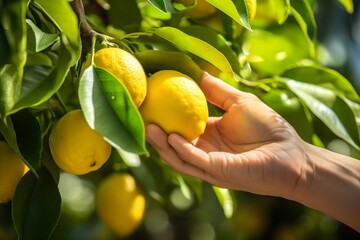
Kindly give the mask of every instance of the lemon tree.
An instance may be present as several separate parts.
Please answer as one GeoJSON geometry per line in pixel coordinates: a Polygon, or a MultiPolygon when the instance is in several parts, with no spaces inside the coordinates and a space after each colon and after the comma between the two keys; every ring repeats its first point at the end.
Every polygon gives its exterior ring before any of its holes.
{"type": "Polygon", "coordinates": [[[215,187],[176,172],[164,163],[157,153],[145,140],[146,124],[156,123],[168,133],[177,132],[189,140],[195,140],[204,131],[208,117],[221,116],[224,111],[207,102],[199,86],[204,69],[236,88],[253,93],[288,120],[306,141],[321,147],[327,147],[334,141],[341,141],[351,155],[360,158],[359,119],[360,100],[355,79],[359,79],[350,62],[336,67],[331,48],[322,42],[322,33],[338,24],[324,24],[322,16],[329,14],[331,20],[334,9],[349,17],[355,10],[352,0],[331,1],[325,5],[323,1],[247,0],[134,0],[81,1],[15,0],[1,1],[0,36],[0,191],[0,239],[68,239],[72,238],[93,239],[167,239],[171,236],[181,239],[203,238],[216,239],[246,238],[251,239],[285,238],[296,231],[303,239],[322,238],[347,238],[341,235],[350,229],[320,214],[301,207],[295,207],[279,199],[267,199],[215,187]],[[310,222],[294,221],[295,215],[310,222]],[[291,228],[284,226],[283,222],[291,222],[291,228]]]}

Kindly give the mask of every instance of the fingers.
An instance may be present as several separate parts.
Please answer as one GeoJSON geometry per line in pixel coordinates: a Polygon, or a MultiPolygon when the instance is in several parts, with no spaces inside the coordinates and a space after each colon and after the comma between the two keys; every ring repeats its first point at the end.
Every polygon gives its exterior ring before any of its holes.
{"type": "Polygon", "coordinates": [[[165,162],[177,170],[186,174],[197,178],[204,179],[204,175],[206,175],[203,170],[184,161],[180,158],[178,154],[168,142],[168,137],[166,133],[162,129],[157,126],[153,124],[149,124],[146,129],[146,138],[149,143],[154,147],[165,162]]]}
{"type": "Polygon", "coordinates": [[[200,83],[200,86],[206,97],[208,101],[217,106],[225,110],[226,110],[233,104],[241,97],[245,97],[248,94],[241,91],[233,87],[221,80],[211,75],[206,72],[204,72],[202,79],[200,83]]]}

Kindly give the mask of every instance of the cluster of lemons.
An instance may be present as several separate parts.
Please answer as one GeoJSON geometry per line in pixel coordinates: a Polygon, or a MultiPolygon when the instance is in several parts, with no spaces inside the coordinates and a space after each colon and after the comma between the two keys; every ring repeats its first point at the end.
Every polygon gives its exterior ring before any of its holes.
{"type": "MultiPolygon", "coordinates": [[[[102,48],[94,54],[94,65],[107,71],[123,84],[128,91],[143,120],[144,124],[154,123],[161,127],[166,133],[177,133],[191,142],[204,132],[208,115],[208,108],[205,96],[195,81],[188,76],[173,70],[161,70],[148,77],[139,61],[130,53],[119,48],[102,48]]],[[[66,172],[77,175],[82,175],[99,169],[109,159],[112,147],[97,131],[89,126],[81,109],[76,109],[65,114],[54,126],[49,137],[49,144],[52,156],[58,167],[66,172]]],[[[127,172],[116,172],[105,177],[99,185],[96,192],[96,210],[99,217],[108,227],[120,236],[126,236],[130,234],[141,224],[145,210],[145,196],[135,178],[127,172]]],[[[13,197],[17,185],[21,178],[29,169],[20,158],[5,141],[0,141],[0,181],[2,185],[0,189],[0,203],[9,202],[13,197]]],[[[193,0],[175,0],[188,7],[183,13],[190,18],[201,19],[216,15],[217,9],[204,0],[197,0],[195,6],[193,0]]],[[[83,68],[89,66],[91,62],[87,61],[83,68]]]]}

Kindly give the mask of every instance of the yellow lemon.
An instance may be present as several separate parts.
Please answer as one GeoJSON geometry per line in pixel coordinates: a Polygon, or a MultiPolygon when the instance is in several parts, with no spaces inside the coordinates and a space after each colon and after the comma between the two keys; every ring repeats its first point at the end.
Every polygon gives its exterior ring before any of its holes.
{"type": "Polygon", "coordinates": [[[195,4],[194,6],[195,0],[175,0],[176,2],[181,3],[185,6],[189,8],[184,11],[184,14],[190,18],[197,19],[205,18],[208,17],[217,12],[217,8],[212,5],[204,0],[196,0],[196,6],[195,4]]]}
{"type": "Polygon", "coordinates": [[[77,175],[82,175],[99,169],[109,158],[111,151],[111,145],[103,139],[103,138],[100,134],[90,127],[86,121],[82,110],[78,109],[79,110],[74,110],[67,113],[57,122],[52,131],[49,138],[50,149],[54,160],[58,167],[64,171],[70,173],[77,175]]]}
{"type": "Polygon", "coordinates": [[[8,143],[4,141],[0,141],[0,180],[1,184],[0,191],[0,203],[5,203],[11,201],[12,199],[18,183],[22,177],[29,169],[24,163],[21,159],[12,149],[8,143]]]}
{"type": "MultiPolygon", "coordinates": [[[[121,81],[129,92],[136,106],[139,107],[143,101],[145,97],[146,93],[146,75],[142,66],[138,60],[133,55],[126,51],[122,49],[118,48],[103,48],[96,52],[94,56],[94,65],[97,67],[102,68],[106,70],[112,74],[120,81],[121,81]]],[[[90,58],[85,63],[83,69],[84,69],[90,65],[90,58]]]]}
{"type": "Polygon", "coordinates": [[[101,181],[96,191],[95,208],[99,218],[116,234],[122,237],[128,236],[136,230],[142,222],[146,206],[145,198],[135,179],[129,173],[113,173],[101,181]]]}
{"type": "Polygon", "coordinates": [[[161,127],[165,132],[170,133],[174,132],[179,134],[190,141],[196,138],[204,132],[206,126],[206,122],[208,118],[208,109],[206,99],[203,93],[195,81],[186,75],[176,71],[170,70],[161,70],[152,75],[148,80],[148,90],[146,99],[140,109],[141,114],[145,124],[154,123],[161,127]]]}

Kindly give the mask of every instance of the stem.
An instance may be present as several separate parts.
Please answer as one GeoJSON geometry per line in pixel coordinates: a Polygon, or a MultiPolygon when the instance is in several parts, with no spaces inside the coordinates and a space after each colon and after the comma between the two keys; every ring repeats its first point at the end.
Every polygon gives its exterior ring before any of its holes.
{"type": "Polygon", "coordinates": [[[57,91],[55,95],[57,99],[60,104],[60,105],[66,113],[70,111],[69,110],[67,106],[58,92],[57,91]]]}
{"type": "Polygon", "coordinates": [[[73,10],[77,16],[79,23],[80,31],[80,35],[82,43],[83,48],[82,49],[82,57],[85,57],[88,51],[91,46],[91,39],[97,35],[99,34],[91,28],[86,19],[85,11],[83,5],[82,0],[74,0],[70,2],[70,4],[73,10]]]}

